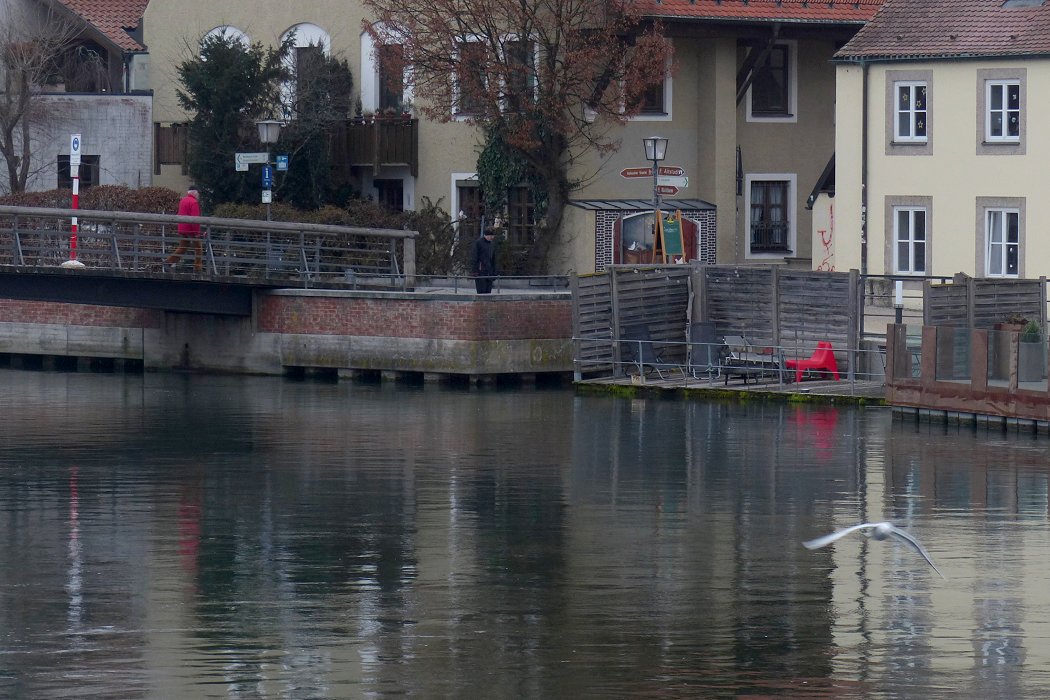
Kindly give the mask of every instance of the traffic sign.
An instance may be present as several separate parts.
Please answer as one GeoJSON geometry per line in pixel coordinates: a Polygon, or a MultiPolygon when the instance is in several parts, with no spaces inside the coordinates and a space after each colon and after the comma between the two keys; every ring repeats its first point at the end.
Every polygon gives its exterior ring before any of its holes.
{"type": "Polygon", "coordinates": [[[289,155],[276,155],[276,170],[281,171],[287,171],[289,166],[289,155]]]}
{"type": "Polygon", "coordinates": [[[652,168],[648,167],[637,167],[635,168],[625,168],[621,170],[620,175],[625,178],[631,178],[652,177],[652,168]]]}
{"type": "Polygon", "coordinates": [[[684,188],[688,187],[689,181],[688,177],[674,176],[668,176],[658,175],[657,180],[657,185],[675,186],[680,188],[684,188]]]}
{"type": "Polygon", "coordinates": [[[268,153],[264,152],[244,153],[235,153],[235,167],[237,171],[248,171],[248,164],[264,164],[268,162],[268,153]]]}
{"type": "MultiPolygon", "coordinates": [[[[653,177],[653,167],[633,167],[631,168],[625,168],[620,171],[620,175],[625,178],[630,178],[653,177]]],[[[684,168],[677,166],[659,166],[657,169],[657,177],[661,176],[680,177],[685,175],[684,168]]]]}
{"type": "Polygon", "coordinates": [[[263,166],[262,171],[262,186],[264,190],[270,190],[273,182],[273,169],[269,164],[263,166]]]}
{"type": "Polygon", "coordinates": [[[272,201],[272,191],[269,189],[264,189],[262,192],[261,203],[266,204],[270,204],[272,201]]]}
{"type": "Polygon", "coordinates": [[[671,196],[679,194],[679,188],[675,186],[667,185],[658,185],[656,189],[659,195],[667,195],[671,196]]]}
{"type": "Polygon", "coordinates": [[[77,169],[81,163],[81,149],[82,143],[81,138],[81,134],[72,134],[70,142],[70,167],[71,171],[70,176],[75,178],[78,174],[77,169]]]}

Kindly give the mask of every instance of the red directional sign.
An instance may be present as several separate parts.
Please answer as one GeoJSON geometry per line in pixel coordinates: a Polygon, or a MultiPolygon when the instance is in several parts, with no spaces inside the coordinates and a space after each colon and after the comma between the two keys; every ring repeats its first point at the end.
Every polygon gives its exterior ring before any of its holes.
{"type": "MultiPolygon", "coordinates": [[[[620,175],[625,178],[630,178],[653,177],[653,169],[650,167],[632,167],[621,170],[620,175]]],[[[685,172],[683,168],[676,166],[658,166],[657,173],[658,176],[671,176],[673,177],[684,176],[685,172]]]]}
{"type": "Polygon", "coordinates": [[[622,177],[629,178],[652,177],[652,167],[637,167],[635,168],[624,168],[620,173],[622,177]]]}
{"type": "Polygon", "coordinates": [[[675,186],[665,185],[658,185],[656,189],[659,194],[672,196],[679,194],[679,188],[675,186]]]}

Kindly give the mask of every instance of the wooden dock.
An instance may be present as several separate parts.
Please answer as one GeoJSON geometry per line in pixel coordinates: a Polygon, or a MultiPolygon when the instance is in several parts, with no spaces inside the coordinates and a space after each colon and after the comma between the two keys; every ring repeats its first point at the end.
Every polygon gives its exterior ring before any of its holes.
{"type": "Polygon", "coordinates": [[[724,377],[706,378],[695,378],[687,374],[673,372],[662,378],[654,374],[642,376],[605,377],[577,380],[574,384],[582,390],[634,395],[676,395],[686,398],[731,398],[740,400],[761,399],[781,401],[827,403],[885,404],[885,387],[882,379],[861,381],[805,380],[799,383],[782,382],[775,378],[765,377],[745,383],[741,377],[731,377],[727,383],[724,377]]]}

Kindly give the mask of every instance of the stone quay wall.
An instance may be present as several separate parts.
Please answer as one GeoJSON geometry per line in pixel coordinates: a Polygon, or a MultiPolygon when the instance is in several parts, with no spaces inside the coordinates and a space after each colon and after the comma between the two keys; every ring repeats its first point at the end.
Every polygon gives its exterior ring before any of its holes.
{"type": "Polygon", "coordinates": [[[0,300],[0,354],[100,358],[140,362],[146,370],[182,369],[253,374],[280,374],[296,369],[358,370],[461,375],[572,373],[571,293],[505,293],[482,296],[461,293],[304,290],[277,290],[257,293],[251,318],[36,301],[0,300]]]}

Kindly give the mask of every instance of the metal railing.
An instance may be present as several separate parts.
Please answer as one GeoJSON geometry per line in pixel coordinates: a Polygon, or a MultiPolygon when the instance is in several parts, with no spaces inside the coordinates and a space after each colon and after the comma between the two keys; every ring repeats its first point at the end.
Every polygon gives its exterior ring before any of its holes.
{"type": "MultiPolygon", "coordinates": [[[[405,288],[415,286],[415,231],[337,226],[299,223],[100,211],[0,206],[0,264],[24,268],[53,268],[73,258],[70,229],[72,217],[79,219],[75,259],[89,267],[125,272],[165,272],[164,261],[179,243],[178,223],[192,223],[201,225],[205,274],[220,277],[237,277],[311,286],[321,284],[346,286],[348,278],[367,279],[390,286],[405,288]]],[[[192,251],[182,259],[191,260],[192,251]]]]}
{"type": "MultiPolygon", "coordinates": [[[[615,341],[610,338],[576,338],[577,355],[574,359],[577,374],[580,378],[647,376],[689,384],[700,382],[723,385],[758,384],[772,385],[782,388],[795,382],[796,369],[788,366],[788,360],[806,360],[813,354],[795,346],[762,346],[745,353],[733,352],[726,343],[642,340],[632,338],[615,341]]],[[[886,375],[886,344],[870,342],[859,348],[834,348],[840,381],[845,393],[852,393],[857,384],[883,383],[886,375]]],[[[819,370],[804,370],[805,379],[819,376],[830,379],[830,373],[819,370]]]]}

